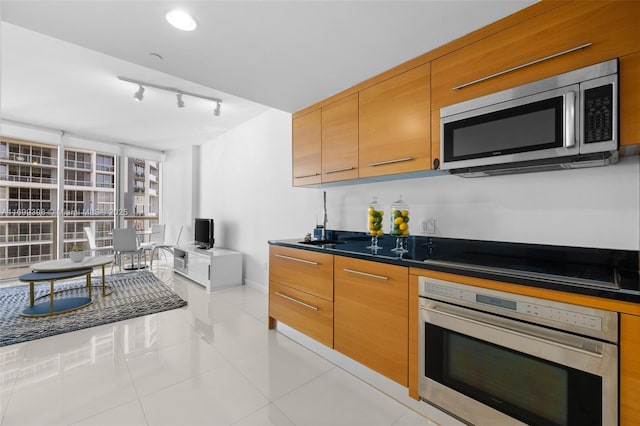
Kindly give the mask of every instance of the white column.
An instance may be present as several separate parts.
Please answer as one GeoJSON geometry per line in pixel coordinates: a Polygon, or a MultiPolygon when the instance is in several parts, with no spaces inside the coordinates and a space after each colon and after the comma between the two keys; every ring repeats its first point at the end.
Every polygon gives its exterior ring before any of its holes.
{"type": "Polygon", "coordinates": [[[57,182],[58,180],[57,189],[57,213],[56,211],[57,219],[57,258],[60,259],[64,257],[64,171],[65,167],[64,160],[64,151],[66,134],[62,131],[58,147],[58,153],[57,182]]]}

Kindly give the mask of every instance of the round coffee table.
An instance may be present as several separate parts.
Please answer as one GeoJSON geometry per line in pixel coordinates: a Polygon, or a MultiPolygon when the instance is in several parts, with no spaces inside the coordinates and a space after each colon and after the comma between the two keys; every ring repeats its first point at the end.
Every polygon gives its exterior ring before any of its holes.
{"type": "Polygon", "coordinates": [[[89,268],[101,267],[102,277],[102,296],[106,296],[112,293],[113,289],[105,285],[105,266],[113,262],[113,255],[102,255],[100,256],[94,256],[86,257],[80,262],[74,262],[67,258],[42,262],[31,265],[32,271],[37,273],[52,272],[65,272],[81,270],[89,268]],[[112,291],[107,292],[108,288],[112,291]]]}
{"type": "Polygon", "coordinates": [[[19,280],[25,282],[29,282],[30,290],[30,306],[24,310],[21,315],[29,317],[39,317],[50,316],[70,312],[85,307],[92,303],[91,288],[91,278],[92,268],[86,268],[66,271],[48,272],[33,272],[20,276],[19,280]],[[54,304],[54,283],[59,280],[82,276],[86,275],[86,283],[88,290],[88,297],[76,297],[60,299],[54,304]],[[35,304],[34,289],[35,282],[50,282],[49,302],[35,304]]]}

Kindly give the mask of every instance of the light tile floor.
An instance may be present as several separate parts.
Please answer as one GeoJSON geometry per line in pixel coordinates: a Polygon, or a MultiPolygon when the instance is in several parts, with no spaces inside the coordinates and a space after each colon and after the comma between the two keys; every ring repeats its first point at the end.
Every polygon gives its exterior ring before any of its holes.
{"type": "Polygon", "coordinates": [[[244,286],[207,293],[204,288],[171,273],[168,268],[154,267],[156,274],[188,301],[188,307],[0,348],[0,384],[1,422],[2,426],[27,425],[303,425],[337,425],[424,426],[436,424],[278,332],[267,328],[267,295],[253,288],[244,286]]]}

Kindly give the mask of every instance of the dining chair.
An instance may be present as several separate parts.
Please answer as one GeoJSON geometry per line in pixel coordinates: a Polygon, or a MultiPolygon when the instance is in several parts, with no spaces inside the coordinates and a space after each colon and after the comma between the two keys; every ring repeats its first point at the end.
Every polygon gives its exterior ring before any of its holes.
{"type": "Polygon", "coordinates": [[[149,237],[149,242],[141,242],[141,247],[144,251],[145,265],[146,263],[147,253],[151,253],[151,265],[153,260],[153,251],[155,246],[161,244],[165,244],[165,233],[166,225],[162,224],[152,224],[151,227],[149,237]]]}
{"type": "MultiPolygon", "coordinates": [[[[126,253],[131,254],[131,266],[134,270],[133,258],[137,254],[138,265],[137,266],[140,270],[140,255],[142,254],[143,250],[139,242],[135,229],[127,228],[114,228],[113,234],[114,263],[117,262],[121,272],[122,270],[122,255],[126,253]]],[[[113,263],[111,269],[113,272],[113,263]]]]}
{"type": "MultiPolygon", "coordinates": [[[[181,225],[178,230],[177,236],[175,244],[156,244],[153,248],[151,255],[150,267],[151,269],[153,265],[153,261],[156,250],[160,249],[161,250],[166,251],[172,254],[173,254],[173,251],[174,247],[179,245],[181,234],[183,230],[183,225],[181,225]]],[[[166,260],[166,256],[165,254],[165,258],[166,260]]]]}
{"type": "Polygon", "coordinates": [[[83,229],[89,245],[89,251],[91,251],[92,255],[98,254],[100,252],[109,251],[113,250],[113,246],[97,246],[95,236],[93,231],[91,227],[84,227],[83,229]]]}

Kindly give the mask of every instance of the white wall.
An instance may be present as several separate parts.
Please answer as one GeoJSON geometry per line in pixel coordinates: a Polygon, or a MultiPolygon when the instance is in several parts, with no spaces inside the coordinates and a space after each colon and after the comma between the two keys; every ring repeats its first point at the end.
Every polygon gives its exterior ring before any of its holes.
{"type": "MultiPolygon", "coordinates": [[[[638,250],[640,237],[640,157],[630,157],[610,167],[470,179],[447,175],[425,178],[369,183],[320,189],[291,187],[291,115],[280,111],[271,110],[201,147],[199,216],[214,217],[216,225],[216,246],[234,249],[244,253],[244,282],[267,287],[268,239],[301,238],[315,226],[322,208],[322,191],[327,190],[330,229],[365,230],[367,204],[375,194],[387,206],[401,195],[410,206],[412,233],[419,233],[422,218],[435,218],[437,236],[489,240],[638,250]]],[[[190,175],[190,158],[182,152],[169,152],[165,159],[165,182],[171,183],[172,189],[165,187],[165,218],[179,217],[191,224],[193,217],[171,211],[186,205],[184,186],[173,184],[187,179],[173,174],[190,175]]]]}
{"type": "Polygon", "coordinates": [[[242,251],[244,260],[244,278],[246,283],[267,286],[268,239],[298,238],[315,227],[315,212],[323,207],[317,191],[301,188],[292,188],[291,183],[291,121],[290,114],[275,110],[271,110],[201,147],[201,183],[200,216],[214,218],[216,246],[242,251]]]}
{"type": "Polygon", "coordinates": [[[169,243],[175,243],[179,226],[184,226],[180,241],[185,244],[193,240],[192,231],[194,213],[193,208],[193,177],[191,172],[193,159],[192,150],[188,149],[177,149],[166,152],[162,168],[161,180],[163,187],[163,198],[162,221],[166,224],[165,241],[169,243]]]}

